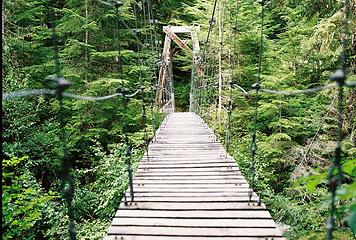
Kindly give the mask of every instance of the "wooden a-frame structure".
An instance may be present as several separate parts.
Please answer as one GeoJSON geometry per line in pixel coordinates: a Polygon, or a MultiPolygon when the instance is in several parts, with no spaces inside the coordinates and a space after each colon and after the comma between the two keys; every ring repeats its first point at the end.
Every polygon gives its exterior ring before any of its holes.
{"type": "Polygon", "coordinates": [[[181,48],[189,54],[191,54],[193,59],[193,71],[197,71],[196,72],[198,76],[203,76],[203,70],[201,62],[199,39],[198,38],[198,32],[200,28],[197,26],[164,26],[163,29],[165,36],[163,51],[162,56],[162,61],[159,70],[158,84],[157,88],[156,99],[156,104],[161,111],[166,112],[175,112],[175,104],[173,88],[173,77],[171,57],[171,42],[172,40],[181,48]],[[181,33],[187,33],[191,35],[193,50],[188,46],[185,41],[176,35],[181,33]]]}

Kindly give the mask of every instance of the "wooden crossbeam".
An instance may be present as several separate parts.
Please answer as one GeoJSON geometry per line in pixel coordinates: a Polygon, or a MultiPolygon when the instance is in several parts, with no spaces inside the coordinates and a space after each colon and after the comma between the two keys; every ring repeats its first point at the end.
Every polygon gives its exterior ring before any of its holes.
{"type": "Polygon", "coordinates": [[[176,44],[184,50],[191,54],[193,53],[193,52],[187,44],[177,36],[173,30],[169,27],[164,27],[163,30],[176,44]]]}
{"type": "Polygon", "coordinates": [[[193,57],[193,63],[197,72],[198,77],[204,74],[201,60],[200,51],[199,40],[197,32],[201,29],[197,26],[164,26],[163,30],[165,34],[165,39],[162,57],[162,61],[159,72],[158,87],[156,95],[156,105],[162,110],[168,101],[172,105],[172,109],[174,112],[174,93],[169,94],[169,99],[165,99],[165,94],[164,89],[167,85],[171,90],[173,85],[172,80],[172,76],[168,76],[171,74],[171,41],[173,41],[181,48],[193,57]],[[193,44],[193,50],[188,46],[185,41],[178,37],[178,33],[186,33],[190,34],[193,44]]]}

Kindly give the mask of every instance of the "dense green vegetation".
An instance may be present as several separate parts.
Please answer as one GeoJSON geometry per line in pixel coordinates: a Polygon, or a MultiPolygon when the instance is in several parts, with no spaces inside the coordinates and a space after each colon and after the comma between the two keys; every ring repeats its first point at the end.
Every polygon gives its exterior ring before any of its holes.
{"type": "MultiPolygon", "coordinates": [[[[72,83],[69,92],[83,95],[100,96],[114,93],[124,87],[132,91],[138,88],[142,79],[146,89],[146,108],[149,109],[150,82],[156,79],[156,65],[157,59],[152,28],[147,22],[147,0],[145,16],[141,4],[126,0],[120,10],[120,18],[132,29],[141,28],[138,37],[144,44],[138,48],[134,33],[121,22],[117,23],[116,9],[94,0],[79,1],[71,0],[5,0],[2,7],[4,28],[3,41],[3,93],[26,89],[51,87],[45,77],[55,73],[54,56],[51,25],[54,18],[58,36],[62,75],[72,83]],[[55,6],[56,14],[52,15],[50,5],[55,6]]],[[[257,190],[277,221],[290,226],[285,234],[288,239],[324,239],[330,199],[326,182],[326,174],[334,155],[337,113],[337,94],[335,90],[326,90],[315,94],[285,97],[263,94],[260,100],[258,123],[257,190]]],[[[2,223],[4,239],[67,239],[67,221],[65,203],[61,198],[60,181],[61,143],[59,139],[58,101],[47,95],[3,101],[2,201],[3,213],[2,223]]],[[[65,126],[69,155],[74,168],[75,190],[73,204],[79,239],[102,239],[127,184],[124,142],[124,123],[129,122],[128,130],[133,150],[132,160],[135,167],[144,150],[144,134],[141,113],[142,109],[140,96],[129,101],[129,108],[124,108],[122,97],[100,102],[65,99],[64,104],[65,126]]],[[[343,17],[342,2],[337,0],[306,0],[301,2],[292,0],[271,0],[266,6],[262,79],[263,86],[274,89],[304,89],[328,83],[330,74],[338,68],[340,51],[340,35],[343,17]]],[[[234,48],[232,27],[235,23],[236,1],[220,1],[219,8],[223,16],[222,5],[226,3],[224,34],[223,61],[224,83],[232,69],[233,80],[249,91],[256,80],[259,47],[260,7],[255,1],[240,0],[237,18],[237,44],[234,48]],[[232,56],[236,60],[233,69],[229,68],[232,56]]],[[[338,193],[337,239],[351,239],[356,225],[355,185],[356,165],[356,89],[346,89],[345,93],[343,154],[344,182],[338,193]]],[[[171,0],[152,0],[154,12],[160,23],[157,27],[158,40],[162,41],[161,25],[198,25],[202,28],[199,35],[202,46],[206,37],[209,18],[215,1],[171,0]]],[[[233,100],[231,152],[245,173],[248,177],[254,97],[245,97],[234,89],[233,100]]],[[[178,110],[187,111],[189,106],[191,58],[174,45],[174,86],[178,110]]],[[[217,82],[218,25],[214,25],[207,62],[215,64],[214,75],[206,76],[209,82],[217,82]]],[[[350,80],[356,80],[356,41],[354,36],[349,42],[347,68],[350,80]]],[[[227,114],[222,110],[219,114],[217,132],[224,142],[227,114]]],[[[213,125],[215,105],[206,105],[202,114],[213,125]]],[[[352,0],[350,28],[356,36],[356,6],[352,0]]],[[[160,114],[149,110],[147,119],[154,115],[156,128],[160,121],[160,114]]],[[[150,137],[154,131],[149,121],[147,125],[150,137]]],[[[224,90],[224,106],[229,92],[224,90]]]]}
{"type": "MultiPolygon", "coordinates": [[[[263,200],[273,212],[275,219],[289,226],[285,236],[291,239],[323,239],[325,235],[325,224],[328,218],[330,197],[327,188],[327,172],[334,155],[337,120],[337,90],[329,90],[309,95],[285,96],[262,94],[260,98],[257,126],[257,145],[258,149],[256,168],[257,182],[256,187],[263,200]]],[[[331,73],[339,67],[340,45],[340,38],[343,20],[342,3],[338,1],[305,1],[301,3],[294,1],[270,1],[265,8],[265,23],[263,35],[262,87],[278,90],[289,90],[304,89],[327,84],[331,73]]],[[[237,43],[235,48],[233,38],[234,14],[230,13],[236,10],[236,6],[227,1],[225,6],[226,10],[224,32],[223,63],[223,75],[225,84],[230,79],[228,74],[230,70],[229,59],[235,57],[236,64],[233,68],[233,80],[247,90],[251,90],[251,84],[255,83],[258,66],[260,19],[261,7],[248,1],[240,1],[237,20],[237,43]]],[[[355,197],[356,143],[355,138],[356,110],[354,105],[356,98],[356,90],[347,89],[344,112],[343,143],[344,182],[338,193],[337,224],[339,231],[336,239],[350,239],[352,234],[348,227],[355,231],[355,197]]],[[[233,108],[231,126],[232,135],[230,151],[248,177],[249,176],[251,136],[254,111],[254,100],[252,96],[244,97],[238,89],[233,89],[233,108]]],[[[349,58],[347,65],[350,80],[355,80],[355,40],[349,42],[347,51],[349,58]]],[[[218,132],[223,142],[226,134],[227,112],[222,110],[218,119],[218,132]]],[[[211,61],[217,63],[218,35],[216,25],[212,40],[211,61]]],[[[206,112],[210,112],[210,118],[206,118],[213,127],[215,106],[211,105],[202,114],[207,117],[206,112]]],[[[350,28],[355,35],[356,24],[355,17],[356,9],[353,3],[350,28]]],[[[227,110],[229,94],[226,89],[223,94],[225,97],[224,104],[227,110]]],[[[216,73],[211,82],[217,82],[216,73]]],[[[223,16],[225,11],[220,10],[223,16]]]]}

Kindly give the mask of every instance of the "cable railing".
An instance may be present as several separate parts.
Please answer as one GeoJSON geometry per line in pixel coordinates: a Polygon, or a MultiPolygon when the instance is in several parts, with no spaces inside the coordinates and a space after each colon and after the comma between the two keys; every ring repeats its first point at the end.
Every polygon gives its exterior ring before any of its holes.
{"type": "MultiPolygon", "coordinates": [[[[227,153],[230,147],[231,129],[231,116],[233,108],[233,94],[232,89],[236,88],[246,96],[254,96],[254,109],[250,150],[251,154],[250,166],[248,171],[249,175],[250,189],[248,194],[250,203],[253,195],[253,189],[256,185],[256,157],[258,153],[257,144],[257,130],[259,107],[259,100],[260,96],[266,94],[270,95],[291,96],[307,95],[330,89],[337,89],[338,94],[337,115],[337,138],[334,158],[332,162],[328,175],[328,184],[331,196],[330,215],[326,227],[327,231],[326,236],[326,240],[331,240],[334,238],[336,206],[336,191],[341,184],[343,178],[341,157],[342,153],[341,147],[342,139],[343,115],[343,108],[344,88],[356,88],[356,81],[347,81],[346,61],[347,57],[347,47],[349,32],[348,28],[349,24],[350,4],[350,0],[344,0],[344,19],[343,32],[341,39],[342,50],[340,56],[340,68],[333,73],[330,78],[332,82],[325,85],[306,89],[289,89],[285,90],[281,89],[271,89],[263,87],[263,83],[261,83],[263,58],[263,34],[266,0],[257,0],[261,7],[260,17],[261,19],[258,60],[258,70],[256,83],[251,86],[252,90],[247,91],[242,87],[230,80],[227,84],[221,83],[212,83],[199,86],[192,85],[192,96],[195,98],[191,100],[197,105],[192,109],[204,119],[204,106],[208,105],[208,121],[210,121],[210,115],[211,111],[210,106],[213,102],[209,96],[209,92],[216,91],[216,96],[212,98],[216,100],[215,107],[213,127],[214,133],[217,128],[219,106],[218,102],[223,96],[219,90],[227,86],[228,94],[225,98],[227,101],[227,107],[222,106],[222,110],[226,111],[227,117],[227,122],[225,128],[225,146],[227,153]],[[208,91],[208,95],[203,93],[208,91]]],[[[209,19],[209,24],[208,37],[205,46],[210,48],[210,43],[209,39],[213,21],[209,19]]],[[[236,34],[238,21],[236,16],[234,32],[236,34]]],[[[230,69],[235,67],[235,56],[230,67],[230,69]]],[[[236,48],[236,35],[234,36],[234,48],[236,48]]],[[[237,0],[236,3],[236,12],[239,5],[237,0]]],[[[261,198],[259,198],[258,205],[261,205],[261,198]]],[[[224,44],[220,41],[220,48],[224,44]]],[[[212,17],[215,13],[215,7],[212,15],[212,17]]],[[[204,57],[206,55],[204,50],[204,57]]],[[[212,75],[210,78],[214,79],[212,75]]]]}
{"type": "MultiPolygon", "coordinates": [[[[231,136],[234,89],[244,96],[254,96],[253,106],[254,110],[252,128],[250,152],[251,156],[249,171],[250,183],[248,194],[250,204],[254,204],[252,200],[253,192],[257,182],[256,169],[258,149],[257,145],[258,132],[257,128],[260,96],[264,94],[290,96],[316,93],[324,90],[338,88],[338,135],[334,161],[328,175],[328,179],[332,197],[329,221],[327,227],[327,240],[333,239],[333,232],[335,228],[336,198],[336,189],[341,185],[342,179],[341,146],[342,138],[341,132],[343,119],[342,115],[344,91],[346,87],[352,88],[356,87],[356,82],[346,81],[347,75],[345,68],[347,33],[346,29],[342,40],[343,50],[341,54],[341,69],[337,70],[331,77],[332,83],[307,89],[287,90],[264,88],[261,82],[262,77],[263,53],[263,40],[265,1],[259,0],[261,7],[261,21],[259,45],[258,71],[256,83],[251,86],[252,90],[246,90],[235,81],[231,79],[227,84],[215,83],[205,83],[197,74],[193,65],[192,77],[191,110],[204,117],[204,107],[209,109],[207,115],[210,119],[211,111],[210,107],[215,99],[213,130],[215,131],[217,127],[219,101],[218,97],[210,93],[221,88],[227,88],[228,94],[225,98],[227,105],[221,107],[227,112],[227,124],[225,128],[225,137],[226,159],[230,148],[231,136]]],[[[3,94],[2,100],[7,101],[14,99],[35,96],[49,96],[57,99],[61,105],[58,116],[60,124],[60,137],[62,144],[62,178],[61,182],[62,193],[67,203],[69,222],[69,233],[71,240],[76,239],[76,234],[73,211],[71,204],[74,192],[74,184],[70,173],[71,169],[71,164],[68,158],[68,152],[65,134],[65,127],[63,111],[63,98],[87,101],[104,101],[120,97],[123,101],[123,105],[127,110],[129,100],[136,97],[141,97],[143,127],[145,135],[145,143],[147,158],[148,160],[148,141],[146,129],[146,104],[150,105],[151,113],[154,117],[154,104],[153,95],[157,90],[162,89],[167,98],[162,108],[166,109],[170,105],[174,106],[174,95],[172,87],[168,90],[165,86],[155,86],[152,78],[150,82],[150,100],[146,103],[143,81],[140,75],[140,87],[131,91],[123,88],[117,90],[113,94],[102,96],[86,96],[66,92],[72,84],[62,77],[57,44],[57,36],[53,25],[53,40],[55,48],[55,58],[56,74],[48,78],[55,83],[54,89],[45,88],[25,90],[3,94]]],[[[132,147],[129,140],[128,122],[124,120],[125,162],[127,168],[130,199],[124,194],[124,203],[134,202],[133,172],[131,162],[131,153],[132,147]]],[[[119,2],[109,2],[98,0],[102,4],[115,8],[118,20],[124,27],[132,31],[137,43],[137,51],[146,46],[138,37],[139,27],[136,22],[136,29],[131,29],[126,22],[119,18],[119,8],[123,4],[119,2]]],[[[150,37],[153,51],[158,49],[156,28],[151,1],[144,1],[143,6],[147,5],[147,12],[144,12],[144,19],[148,21],[154,32],[150,37]]],[[[215,0],[213,13],[209,23],[209,28],[204,50],[203,57],[206,65],[206,53],[210,45],[210,38],[215,19],[214,17],[217,1],[215,0]]],[[[344,29],[348,27],[349,1],[345,0],[345,20],[344,29]]],[[[140,74],[142,70],[142,62],[140,58],[137,63],[140,67],[140,74]]],[[[152,128],[155,129],[155,121],[152,116],[151,122],[152,128]]],[[[236,48],[236,30],[235,28],[234,47],[236,48]]],[[[118,35],[118,51],[121,52],[118,35]]],[[[235,59],[229,67],[234,67],[235,59]]],[[[261,197],[256,204],[261,205],[261,197]]],[[[238,8],[238,1],[236,1],[236,12],[238,8]]],[[[237,29],[237,17],[234,24],[237,29]]],[[[172,76],[171,70],[167,75],[172,76]]]]}
{"type": "MultiPolygon", "coordinates": [[[[142,118],[142,128],[144,132],[145,151],[148,159],[148,147],[149,141],[146,127],[147,123],[146,108],[146,104],[150,106],[151,116],[151,126],[153,130],[153,142],[157,138],[154,131],[156,127],[155,111],[153,97],[154,93],[157,89],[154,86],[153,77],[150,82],[150,99],[146,102],[144,82],[142,78],[142,62],[139,55],[137,63],[140,67],[139,87],[130,91],[125,88],[117,89],[113,89],[115,93],[103,96],[94,96],[80,95],[67,92],[71,85],[61,74],[61,65],[59,56],[58,39],[54,22],[52,22],[52,40],[54,48],[54,52],[55,74],[45,78],[52,83],[53,88],[47,88],[23,90],[9,93],[4,93],[2,97],[3,101],[11,101],[20,98],[26,98],[34,96],[47,96],[58,100],[59,104],[59,109],[57,117],[59,122],[59,138],[61,142],[61,148],[62,152],[61,161],[61,189],[63,198],[66,204],[68,219],[68,233],[71,240],[77,239],[77,233],[75,223],[74,210],[72,204],[75,190],[74,187],[74,180],[71,172],[73,167],[68,155],[68,147],[65,127],[64,114],[64,104],[63,102],[65,98],[69,99],[87,101],[108,101],[112,99],[118,98],[122,99],[125,111],[128,111],[128,104],[131,99],[140,97],[142,109],[141,120],[142,118]]],[[[120,12],[119,8],[124,4],[118,1],[106,2],[108,1],[97,0],[100,4],[114,8],[116,13],[117,21],[116,28],[117,46],[119,54],[119,64],[121,64],[121,51],[119,31],[120,23],[126,28],[132,31],[134,37],[137,43],[137,52],[139,53],[145,46],[139,38],[138,34],[139,32],[137,24],[135,29],[131,29],[126,22],[120,18],[120,12]]],[[[127,119],[122,123],[124,124],[125,162],[127,168],[128,178],[128,184],[130,192],[130,199],[126,199],[126,194],[124,194],[124,203],[127,204],[134,201],[133,174],[133,170],[131,162],[131,154],[132,146],[129,138],[128,123],[127,119]]],[[[150,13],[148,17],[152,18],[153,14],[152,6],[149,0],[147,8],[150,13]]],[[[49,7],[53,21],[55,20],[54,5],[49,7]]],[[[157,51],[157,45],[152,44],[152,51],[157,51]]],[[[120,65],[119,72],[122,70],[120,65]]]]}

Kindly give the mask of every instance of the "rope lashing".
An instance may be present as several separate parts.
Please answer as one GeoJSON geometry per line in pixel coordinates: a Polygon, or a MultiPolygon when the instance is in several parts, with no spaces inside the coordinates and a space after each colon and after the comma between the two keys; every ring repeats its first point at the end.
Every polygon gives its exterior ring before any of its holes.
{"type": "MultiPolygon", "coordinates": [[[[257,80],[255,84],[252,85],[252,89],[254,89],[256,93],[255,96],[255,101],[253,121],[253,129],[251,147],[251,155],[252,157],[249,170],[250,174],[250,180],[251,182],[249,190],[249,203],[252,203],[253,189],[255,187],[256,175],[256,167],[257,141],[257,120],[258,116],[259,98],[260,82],[261,78],[262,64],[263,42],[263,38],[264,16],[264,12],[265,0],[259,0],[257,1],[261,6],[261,16],[260,39],[259,58],[258,69],[257,80]]],[[[258,204],[260,207],[261,203],[261,198],[259,198],[258,200],[258,204]]]]}

